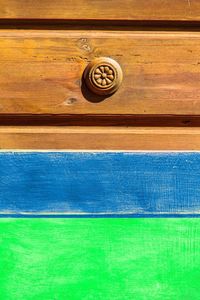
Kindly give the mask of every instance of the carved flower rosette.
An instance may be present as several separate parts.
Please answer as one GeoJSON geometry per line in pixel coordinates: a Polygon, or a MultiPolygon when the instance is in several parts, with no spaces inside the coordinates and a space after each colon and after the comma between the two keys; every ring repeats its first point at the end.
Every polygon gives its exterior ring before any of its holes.
{"type": "Polygon", "coordinates": [[[93,70],[92,77],[93,83],[99,87],[102,88],[107,88],[111,86],[115,80],[116,76],[116,72],[115,72],[114,68],[108,65],[99,65],[101,66],[97,66],[97,68],[93,70]]]}

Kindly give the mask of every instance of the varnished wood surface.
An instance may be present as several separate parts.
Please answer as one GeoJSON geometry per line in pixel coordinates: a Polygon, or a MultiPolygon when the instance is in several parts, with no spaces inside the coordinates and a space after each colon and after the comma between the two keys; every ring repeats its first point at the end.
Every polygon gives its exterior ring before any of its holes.
{"type": "Polygon", "coordinates": [[[200,128],[198,127],[187,128],[169,127],[124,127],[100,127],[74,126],[68,127],[50,126],[52,127],[44,126],[37,127],[31,126],[0,126],[0,149],[48,149],[99,150],[180,150],[200,150],[200,128]]]}
{"type": "Polygon", "coordinates": [[[172,32],[104,31],[32,30],[0,30],[0,114],[116,114],[149,114],[200,115],[200,64],[199,60],[200,46],[200,32],[172,32]],[[102,56],[111,57],[118,61],[122,68],[124,75],[123,83],[118,91],[110,97],[106,98],[89,93],[81,81],[83,71],[90,60],[102,56]]]}
{"type": "Polygon", "coordinates": [[[49,0],[43,0],[41,1],[37,0],[33,1],[21,0],[0,0],[0,19],[7,19],[63,19],[67,20],[74,19],[97,19],[106,20],[104,19],[113,20],[200,20],[199,10],[200,12],[200,2],[197,0],[142,0],[127,0],[123,1],[119,0],[113,0],[109,1],[87,0],[82,1],[78,0],[71,1],[67,0],[57,0],[53,1],[49,0]]]}

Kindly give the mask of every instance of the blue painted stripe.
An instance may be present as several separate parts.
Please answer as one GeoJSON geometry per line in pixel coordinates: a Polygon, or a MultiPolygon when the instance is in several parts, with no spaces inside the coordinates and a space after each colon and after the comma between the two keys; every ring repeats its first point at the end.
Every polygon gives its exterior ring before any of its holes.
{"type": "Polygon", "coordinates": [[[136,217],[163,216],[200,216],[200,153],[144,153],[98,152],[94,153],[86,152],[0,152],[0,216],[22,216],[26,217],[35,216],[60,216],[74,217],[78,216],[87,217],[138,216],[136,217]]]}

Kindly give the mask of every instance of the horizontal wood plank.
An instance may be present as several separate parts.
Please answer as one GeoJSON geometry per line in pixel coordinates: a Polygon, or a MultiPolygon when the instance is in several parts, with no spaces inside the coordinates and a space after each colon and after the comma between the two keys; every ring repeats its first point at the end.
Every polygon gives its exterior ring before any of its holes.
{"type": "Polygon", "coordinates": [[[43,126],[38,127],[36,126],[2,126],[0,129],[0,149],[51,149],[98,150],[179,150],[200,150],[200,127],[194,127],[188,128],[168,127],[101,127],[73,126],[67,127],[51,126],[53,127],[43,126]]]}
{"type": "Polygon", "coordinates": [[[144,32],[94,31],[42,30],[0,30],[0,114],[66,114],[71,115],[76,114],[83,115],[102,114],[106,115],[119,114],[137,115],[160,114],[183,115],[200,115],[200,66],[199,62],[200,44],[200,32],[144,32]],[[115,94],[107,98],[98,97],[88,92],[81,79],[85,68],[89,61],[99,56],[107,56],[116,59],[120,64],[124,74],[123,84],[115,94]]]}
{"type": "Polygon", "coordinates": [[[112,299],[118,300],[149,299],[149,294],[153,300],[184,299],[191,299],[195,300],[199,299],[200,289],[199,281],[200,273],[200,219],[118,219],[111,219],[21,219],[0,219],[0,237],[1,243],[0,252],[2,268],[0,281],[1,285],[1,299],[15,299],[19,300],[30,299],[68,299],[78,300],[83,299],[110,300],[112,294],[112,299]]]}
{"type": "Polygon", "coordinates": [[[34,215],[38,216],[49,215],[78,216],[112,216],[116,215],[125,216],[174,216],[200,216],[200,179],[199,175],[200,153],[177,153],[157,153],[111,152],[0,152],[0,216],[13,215],[34,215]]]}
{"type": "Polygon", "coordinates": [[[164,1],[156,0],[126,0],[122,1],[120,0],[102,1],[86,0],[82,1],[78,0],[71,1],[67,0],[59,0],[54,1],[48,0],[39,1],[39,0],[32,1],[20,0],[0,0],[0,19],[60,19],[68,20],[75,19],[86,20],[90,19],[94,20],[98,19],[103,20],[175,20],[200,20],[199,12],[200,8],[200,2],[197,0],[162,0],[164,1]]]}

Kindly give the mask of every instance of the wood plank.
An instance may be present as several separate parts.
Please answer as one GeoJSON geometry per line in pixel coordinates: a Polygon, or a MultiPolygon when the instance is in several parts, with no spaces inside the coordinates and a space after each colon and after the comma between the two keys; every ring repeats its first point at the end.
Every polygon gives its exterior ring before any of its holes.
{"type": "Polygon", "coordinates": [[[199,174],[200,152],[176,152],[172,153],[152,152],[47,152],[0,152],[0,216],[46,216],[50,215],[75,216],[97,216],[110,217],[117,216],[171,216],[200,216],[200,179],[199,174]]]}
{"type": "Polygon", "coordinates": [[[0,30],[0,114],[65,114],[72,115],[76,114],[83,115],[101,114],[106,115],[119,114],[138,115],[158,114],[181,115],[200,115],[200,66],[199,62],[200,44],[200,32],[147,32],[93,31],[41,30],[0,30]],[[89,93],[81,82],[83,72],[89,61],[98,56],[109,56],[117,60],[123,69],[124,79],[121,87],[115,94],[105,99],[89,93]]]}
{"type": "Polygon", "coordinates": [[[51,126],[53,127],[43,126],[29,126],[25,127],[21,126],[2,126],[0,129],[0,149],[52,149],[99,150],[99,149],[106,150],[200,150],[200,131],[199,127],[180,128],[176,127],[95,127],[82,126],[78,127],[74,126],[67,127],[51,126]]]}
{"type": "Polygon", "coordinates": [[[19,300],[30,299],[69,299],[78,300],[83,299],[110,300],[112,296],[116,300],[149,299],[149,294],[153,300],[174,299],[198,299],[200,292],[199,278],[200,274],[200,219],[118,219],[31,219],[27,220],[17,219],[0,219],[0,237],[1,243],[0,252],[2,268],[0,278],[1,293],[2,299],[15,299],[19,300]]]}
{"type": "Polygon", "coordinates": [[[59,0],[54,1],[46,0],[41,1],[37,0],[33,1],[19,0],[21,1],[13,0],[0,0],[0,19],[7,19],[62,19],[69,20],[73,19],[86,20],[133,20],[191,20],[199,21],[200,17],[199,12],[200,8],[200,4],[198,0],[173,0],[175,1],[167,0],[124,0],[126,1],[116,0],[108,1],[86,0],[82,1],[78,0],[71,1],[67,0],[59,0]]]}
{"type": "Polygon", "coordinates": [[[2,268],[0,278],[1,294],[3,299],[13,299],[13,294],[18,300],[31,299],[69,299],[78,300],[83,299],[110,300],[111,293],[114,300],[148,299],[150,294],[154,300],[173,299],[198,299],[200,292],[199,278],[200,274],[200,219],[86,219],[34,219],[29,220],[15,219],[0,219],[0,236],[1,244],[0,251],[2,268]]]}

